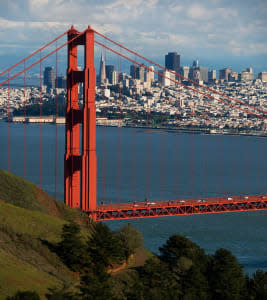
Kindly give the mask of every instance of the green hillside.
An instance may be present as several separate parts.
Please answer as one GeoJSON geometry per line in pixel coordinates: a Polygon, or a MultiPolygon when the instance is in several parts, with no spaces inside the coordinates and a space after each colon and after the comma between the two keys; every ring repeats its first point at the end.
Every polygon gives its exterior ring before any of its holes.
{"type": "Polygon", "coordinates": [[[12,295],[18,290],[34,290],[38,292],[43,299],[48,287],[74,286],[77,279],[77,275],[69,270],[52,250],[52,245],[59,242],[61,238],[62,227],[68,221],[73,220],[82,225],[82,235],[85,237],[90,234],[91,223],[88,217],[79,211],[68,208],[62,203],[54,199],[45,193],[33,184],[6,171],[0,170],[0,299],[5,299],[5,296],[12,295]]]}
{"type": "Polygon", "coordinates": [[[196,244],[180,234],[171,235],[159,250],[159,255],[149,253],[143,249],[143,238],[141,233],[129,224],[116,231],[111,231],[108,226],[101,222],[92,223],[87,216],[80,212],[69,208],[49,196],[32,184],[12,174],[0,170],[0,300],[13,295],[18,291],[36,291],[42,299],[67,299],[71,300],[84,299],[116,299],[120,300],[135,299],[172,299],[191,300],[221,299],[225,300],[240,299],[256,300],[267,299],[267,272],[259,270],[250,277],[246,276],[236,257],[229,250],[220,248],[213,254],[208,254],[196,244]],[[47,292],[51,295],[46,297],[47,292]]]}

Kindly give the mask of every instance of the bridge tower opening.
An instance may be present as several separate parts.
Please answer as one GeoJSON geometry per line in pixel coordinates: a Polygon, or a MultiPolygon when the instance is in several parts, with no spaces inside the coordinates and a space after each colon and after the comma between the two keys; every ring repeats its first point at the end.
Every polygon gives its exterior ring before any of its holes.
{"type": "Polygon", "coordinates": [[[88,212],[89,216],[95,219],[96,202],[97,194],[97,169],[96,146],[96,121],[95,98],[95,79],[94,56],[94,32],[89,26],[84,32],[80,33],[72,26],[68,33],[68,49],[67,89],[66,123],[65,132],[65,150],[64,173],[64,196],[65,204],[73,208],[78,208],[84,211],[88,212]],[[78,70],[78,45],[84,46],[84,70],[78,70]],[[83,83],[83,107],[79,108],[79,99],[78,91],[79,83],[83,83]],[[81,123],[82,125],[82,144],[80,148],[80,137],[79,128],[81,123]]]}

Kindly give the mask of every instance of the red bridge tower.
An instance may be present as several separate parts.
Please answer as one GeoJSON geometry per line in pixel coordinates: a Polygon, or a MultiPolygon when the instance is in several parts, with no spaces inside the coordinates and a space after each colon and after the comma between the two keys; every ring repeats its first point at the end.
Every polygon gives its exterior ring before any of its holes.
{"type": "Polygon", "coordinates": [[[68,44],[67,92],[66,122],[65,143],[64,188],[65,204],[71,207],[81,209],[87,212],[94,220],[96,217],[95,213],[96,207],[97,181],[96,135],[96,122],[95,99],[95,80],[94,57],[94,31],[89,27],[82,34],[72,27],[68,32],[68,41],[74,40],[68,44]],[[77,61],[77,51],[78,45],[84,45],[84,71],[78,70],[77,61]],[[83,83],[83,108],[79,108],[78,97],[78,87],[79,83],[83,83]],[[81,123],[82,125],[82,153],[80,153],[80,141],[79,128],[81,123]]]}

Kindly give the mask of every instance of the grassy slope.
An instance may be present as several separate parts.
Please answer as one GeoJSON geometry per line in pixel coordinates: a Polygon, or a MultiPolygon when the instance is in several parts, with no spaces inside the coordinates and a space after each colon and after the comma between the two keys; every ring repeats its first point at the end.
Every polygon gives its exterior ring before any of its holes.
{"type": "Polygon", "coordinates": [[[69,208],[47,195],[33,184],[5,171],[0,170],[0,299],[4,299],[8,295],[13,295],[18,289],[25,290],[35,290],[43,297],[46,292],[48,287],[59,287],[63,285],[72,285],[76,282],[75,278],[75,274],[71,273],[62,263],[56,254],[51,251],[48,245],[58,242],[60,238],[62,227],[68,220],[73,219],[83,225],[83,236],[88,235],[90,226],[88,217],[84,215],[80,212],[69,208]]]}
{"type": "Polygon", "coordinates": [[[79,223],[85,225],[89,224],[89,220],[87,216],[78,210],[74,210],[70,208],[65,206],[62,202],[57,201],[32,183],[4,170],[0,170],[0,201],[2,200],[13,205],[30,210],[37,211],[48,214],[52,216],[66,220],[75,219],[79,223]]]}

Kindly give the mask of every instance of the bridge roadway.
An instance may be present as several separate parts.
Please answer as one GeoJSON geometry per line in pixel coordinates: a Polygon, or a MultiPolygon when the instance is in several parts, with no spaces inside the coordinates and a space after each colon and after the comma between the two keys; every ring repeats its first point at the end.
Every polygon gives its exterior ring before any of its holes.
{"type": "Polygon", "coordinates": [[[127,219],[142,218],[159,217],[198,214],[221,213],[244,211],[267,210],[267,194],[262,195],[253,195],[233,196],[210,198],[189,199],[164,201],[157,201],[147,200],[143,202],[136,202],[115,204],[111,203],[98,205],[96,211],[92,212],[88,212],[88,215],[97,221],[127,219]]]}

